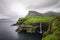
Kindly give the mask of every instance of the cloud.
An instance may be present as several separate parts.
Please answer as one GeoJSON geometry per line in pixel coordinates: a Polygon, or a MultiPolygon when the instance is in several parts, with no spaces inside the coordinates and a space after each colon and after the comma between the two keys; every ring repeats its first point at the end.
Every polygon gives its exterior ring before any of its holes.
{"type": "Polygon", "coordinates": [[[27,9],[36,11],[44,13],[44,12],[51,11],[58,11],[59,13],[60,7],[60,0],[32,0],[34,1],[30,0],[29,1],[27,4],[29,5],[27,5],[27,9]],[[30,2],[30,3],[29,4],[29,2],[30,2]]]}
{"type": "Polygon", "coordinates": [[[4,16],[0,14],[0,19],[9,18],[5,16],[4,16]]]}
{"type": "Polygon", "coordinates": [[[60,0],[55,6],[54,8],[58,8],[56,9],[60,8],[60,0]]]}
{"type": "Polygon", "coordinates": [[[27,10],[25,10],[25,7],[17,0],[0,0],[0,14],[1,14],[8,17],[8,18],[15,19],[25,16],[27,14],[27,10]]]}
{"type": "MultiPolygon", "coordinates": [[[[0,14],[1,14],[9,18],[15,19],[16,18],[25,17],[27,14],[29,10],[31,10],[41,12],[43,13],[49,11],[58,11],[59,13],[60,9],[60,0],[0,0],[0,14]]],[[[2,18],[3,16],[0,15],[2,18]]]]}
{"type": "Polygon", "coordinates": [[[1,14],[10,18],[16,18],[17,16],[17,14],[16,14],[10,10],[9,9],[9,5],[10,5],[12,1],[10,0],[0,0],[0,14],[1,14]]]}
{"type": "Polygon", "coordinates": [[[59,2],[59,0],[33,0],[33,1],[31,0],[29,1],[30,3],[27,3],[28,4],[28,7],[29,9],[41,9],[41,8],[48,8],[48,7],[52,7],[55,6],[59,2]],[[30,1],[31,1],[31,2],[30,1]]]}

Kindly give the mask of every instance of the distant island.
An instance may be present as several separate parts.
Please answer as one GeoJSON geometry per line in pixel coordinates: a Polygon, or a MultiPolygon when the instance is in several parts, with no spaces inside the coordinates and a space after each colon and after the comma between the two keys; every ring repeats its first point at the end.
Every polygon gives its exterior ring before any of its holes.
{"type": "Polygon", "coordinates": [[[56,12],[50,11],[43,14],[35,11],[29,11],[28,16],[27,14],[25,18],[19,18],[17,22],[18,23],[12,24],[17,26],[19,27],[15,30],[18,32],[20,32],[24,31],[28,33],[43,33],[43,39],[41,40],[60,40],[60,13],[58,12],[56,12]]]}

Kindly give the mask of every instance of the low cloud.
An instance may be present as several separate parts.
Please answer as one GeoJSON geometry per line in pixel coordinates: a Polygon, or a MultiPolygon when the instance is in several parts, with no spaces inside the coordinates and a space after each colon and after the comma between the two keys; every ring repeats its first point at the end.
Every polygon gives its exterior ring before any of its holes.
{"type": "Polygon", "coordinates": [[[26,16],[29,10],[31,10],[41,12],[43,13],[49,11],[55,11],[60,12],[60,0],[0,0],[0,14],[2,14],[3,16],[0,15],[0,17],[4,18],[2,17],[4,16],[5,16],[9,18],[14,19],[26,16]]]}

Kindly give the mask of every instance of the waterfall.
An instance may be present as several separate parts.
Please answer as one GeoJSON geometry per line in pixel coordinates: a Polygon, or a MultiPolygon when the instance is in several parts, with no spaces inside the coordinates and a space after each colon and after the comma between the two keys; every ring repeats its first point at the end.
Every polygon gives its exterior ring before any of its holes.
{"type": "Polygon", "coordinates": [[[40,32],[38,33],[42,33],[42,24],[40,22],[40,32]]]}

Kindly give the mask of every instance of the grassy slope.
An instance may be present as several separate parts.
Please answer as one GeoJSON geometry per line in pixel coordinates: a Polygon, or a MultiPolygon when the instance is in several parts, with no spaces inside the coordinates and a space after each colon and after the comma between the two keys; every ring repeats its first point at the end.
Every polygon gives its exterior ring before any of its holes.
{"type": "MultiPolygon", "coordinates": [[[[29,16],[18,20],[17,24],[24,23],[28,26],[26,27],[33,27],[29,24],[33,23],[38,22],[49,22],[53,19],[55,18],[53,17],[46,17],[34,16],[29,16]]],[[[56,32],[55,30],[54,33],[46,36],[46,37],[43,38],[43,40],[60,40],[60,22],[58,22],[56,23],[58,23],[56,28],[56,32]]],[[[58,19],[60,21],[59,19],[60,19],[60,16],[58,19]]],[[[53,26],[53,28],[54,28],[54,27],[53,26]]]]}
{"type": "Polygon", "coordinates": [[[24,23],[28,24],[33,23],[45,22],[51,22],[53,18],[54,20],[54,17],[47,17],[35,16],[30,16],[26,17],[27,19],[24,23]]]}
{"type": "Polygon", "coordinates": [[[54,31],[54,33],[45,37],[45,38],[42,39],[45,40],[60,40],[60,17],[58,17],[58,21],[56,27],[56,31],[54,31]]]}

